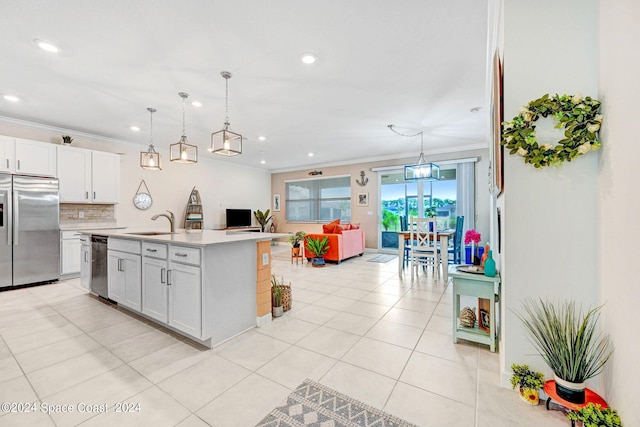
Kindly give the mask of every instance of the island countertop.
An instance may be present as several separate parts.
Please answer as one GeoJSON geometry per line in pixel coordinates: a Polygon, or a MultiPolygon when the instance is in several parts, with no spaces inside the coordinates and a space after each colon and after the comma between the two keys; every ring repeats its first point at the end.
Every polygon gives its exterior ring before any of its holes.
{"type": "Polygon", "coordinates": [[[287,237],[289,234],[281,233],[275,233],[255,232],[235,230],[192,230],[178,229],[173,235],[167,231],[162,231],[157,228],[134,228],[130,229],[109,229],[79,230],[80,233],[91,235],[91,234],[123,239],[158,242],[158,243],[181,244],[196,246],[204,246],[246,241],[258,241],[271,240],[277,238],[287,237]],[[149,234],[151,233],[162,233],[160,234],[149,234]]]}

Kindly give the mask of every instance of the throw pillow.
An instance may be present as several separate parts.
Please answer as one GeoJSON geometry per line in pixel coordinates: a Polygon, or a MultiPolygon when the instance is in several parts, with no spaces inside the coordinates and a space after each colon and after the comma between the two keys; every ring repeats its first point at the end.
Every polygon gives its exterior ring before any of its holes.
{"type": "Polygon", "coordinates": [[[360,229],[360,224],[358,223],[352,223],[351,225],[351,229],[360,229]]]}

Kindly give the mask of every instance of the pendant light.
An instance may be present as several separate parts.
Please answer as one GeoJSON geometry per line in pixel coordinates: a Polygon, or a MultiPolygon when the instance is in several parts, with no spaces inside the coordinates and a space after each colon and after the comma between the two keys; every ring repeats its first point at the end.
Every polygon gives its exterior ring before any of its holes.
{"type": "Polygon", "coordinates": [[[170,145],[170,161],[178,163],[197,163],[198,159],[198,151],[197,146],[189,144],[186,136],[185,125],[185,102],[189,95],[184,92],[179,92],[178,94],[182,99],[182,113],[183,115],[182,119],[183,125],[182,135],[178,143],[170,145]]]}
{"type": "Polygon", "coordinates": [[[421,146],[421,150],[417,162],[414,164],[404,166],[404,179],[407,181],[432,181],[440,179],[440,169],[438,165],[425,160],[423,149],[423,130],[413,135],[407,135],[399,132],[394,129],[394,125],[387,125],[392,132],[404,137],[411,137],[420,136],[421,146]]]}
{"type": "Polygon", "coordinates": [[[150,139],[148,151],[140,151],[140,164],[141,168],[148,170],[161,170],[161,157],[159,153],[155,151],[153,144],[153,114],[158,110],[150,107],[146,110],[150,112],[150,139]]]}
{"type": "Polygon", "coordinates": [[[214,153],[226,156],[234,156],[242,153],[242,135],[231,131],[229,128],[228,99],[228,80],[233,76],[229,71],[224,71],[220,73],[225,80],[226,90],[226,116],[224,125],[222,130],[212,133],[211,138],[211,148],[208,150],[214,153]]]}

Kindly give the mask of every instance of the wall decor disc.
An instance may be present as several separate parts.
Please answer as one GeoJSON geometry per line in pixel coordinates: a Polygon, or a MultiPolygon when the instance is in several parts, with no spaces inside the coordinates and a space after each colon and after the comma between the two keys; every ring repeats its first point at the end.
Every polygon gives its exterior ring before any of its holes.
{"type": "Polygon", "coordinates": [[[144,179],[142,179],[133,200],[135,207],[141,210],[145,210],[152,206],[153,200],[149,190],[144,179]],[[142,191],[143,184],[146,191],[142,191]]]}

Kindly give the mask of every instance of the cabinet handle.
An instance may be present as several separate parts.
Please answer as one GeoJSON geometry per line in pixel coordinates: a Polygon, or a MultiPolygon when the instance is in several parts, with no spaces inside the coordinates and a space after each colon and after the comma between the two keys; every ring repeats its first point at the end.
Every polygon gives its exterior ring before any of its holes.
{"type": "Polygon", "coordinates": [[[93,194],[93,198],[95,201],[96,197],[96,193],[94,190],[93,194]]]}
{"type": "Polygon", "coordinates": [[[88,252],[84,252],[84,262],[88,262],[88,252]]]}
{"type": "Polygon", "coordinates": [[[153,249],[147,248],[146,249],[147,252],[151,252],[153,253],[157,252],[157,249],[153,249]]]}
{"type": "Polygon", "coordinates": [[[17,168],[19,171],[21,166],[20,165],[20,160],[17,160],[17,168]]]}
{"type": "Polygon", "coordinates": [[[171,281],[171,270],[167,270],[167,285],[171,285],[172,284],[171,281]]]}
{"type": "Polygon", "coordinates": [[[187,254],[185,253],[175,253],[176,256],[181,257],[187,257],[187,254]]]}
{"type": "Polygon", "coordinates": [[[118,263],[117,268],[118,271],[124,271],[124,269],[122,265],[122,263],[123,259],[118,259],[118,263]]]}
{"type": "Polygon", "coordinates": [[[163,285],[166,281],[165,277],[166,271],[165,267],[164,269],[163,267],[161,270],[161,283],[163,283],[163,285]]]}
{"type": "Polygon", "coordinates": [[[10,162],[8,158],[6,160],[6,167],[8,170],[10,166],[10,162]]]}
{"type": "Polygon", "coordinates": [[[85,199],[88,200],[89,198],[89,193],[87,190],[85,193],[85,199]]]}

